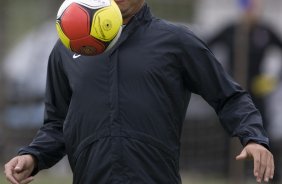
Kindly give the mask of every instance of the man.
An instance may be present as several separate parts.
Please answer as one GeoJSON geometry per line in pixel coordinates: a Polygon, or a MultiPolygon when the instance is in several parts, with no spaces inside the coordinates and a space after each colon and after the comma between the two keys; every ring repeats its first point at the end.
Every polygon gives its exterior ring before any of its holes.
{"type": "Polygon", "coordinates": [[[180,134],[188,103],[192,92],[202,95],[214,108],[227,131],[233,136],[238,136],[245,147],[236,159],[244,159],[251,156],[254,160],[254,174],[259,182],[263,180],[267,181],[273,177],[274,167],[272,154],[267,150],[268,140],[263,129],[261,118],[246,92],[243,90],[226,75],[212,54],[203,43],[188,30],[153,17],[144,0],[116,0],[123,16],[125,27],[119,41],[111,51],[94,57],[80,57],[73,60],[73,53],[64,48],[63,44],[58,42],[50,55],[47,80],[45,120],[43,125],[31,144],[19,151],[19,156],[15,157],[5,165],[5,173],[8,180],[13,184],[25,184],[30,182],[38,171],[53,166],[67,153],[74,176],[73,184],[133,183],[138,184],[181,184],[178,167],[180,144],[180,134]]]}
{"type": "Polygon", "coordinates": [[[260,14],[262,6],[261,0],[238,0],[238,2],[242,11],[242,18],[237,22],[233,22],[231,23],[207,41],[209,47],[219,44],[223,44],[227,54],[228,54],[228,60],[227,67],[229,72],[241,86],[248,90],[253,99],[254,102],[260,111],[264,120],[264,125],[266,129],[269,123],[266,119],[265,97],[274,89],[274,83],[269,76],[266,76],[263,72],[262,68],[263,62],[268,52],[271,48],[276,47],[280,50],[282,50],[282,41],[276,33],[264,22],[260,20],[260,14]]]}
{"type": "MultiPolygon", "coordinates": [[[[263,118],[263,123],[265,128],[269,133],[271,138],[272,133],[269,127],[271,127],[270,117],[267,113],[267,100],[271,93],[275,89],[276,85],[275,79],[269,75],[264,74],[262,67],[263,67],[266,57],[271,49],[275,47],[282,51],[282,41],[272,28],[265,22],[260,19],[260,14],[262,10],[262,0],[238,0],[242,14],[239,21],[236,22],[232,22],[222,30],[218,32],[211,38],[207,42],[208,45],[212,50],[215,45],[220,45],[224,46],[224,50],[228,57],[226,65],[229,72],[239,84],[245,88],[250,94],[254,103],[259,110],[263,118]]],[[[280,183],[281,179],[281,169],[279,164],[281,155],[281,140],[272,140],[271,150],[276,159],[276,175],[274,178],[275,183],[280,183]]]]}

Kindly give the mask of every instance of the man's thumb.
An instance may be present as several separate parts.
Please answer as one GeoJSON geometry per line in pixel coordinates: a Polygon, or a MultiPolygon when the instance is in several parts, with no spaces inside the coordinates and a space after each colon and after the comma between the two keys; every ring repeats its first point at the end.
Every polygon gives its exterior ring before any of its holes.
{"type": "Polygon", "coordinates": [[[236,159],[237,160],[243,160],[247,158],[247,153],[245,149],[242,149],[244,150],[240,153],[241,154],[237,156],[236,159]]]}
{"type": "Polygon", "coordinates": [[[14,169],[17,173],[21,172],[23,170],[24,164],[24,159],[18,159],[18,162],[14,169]]]}

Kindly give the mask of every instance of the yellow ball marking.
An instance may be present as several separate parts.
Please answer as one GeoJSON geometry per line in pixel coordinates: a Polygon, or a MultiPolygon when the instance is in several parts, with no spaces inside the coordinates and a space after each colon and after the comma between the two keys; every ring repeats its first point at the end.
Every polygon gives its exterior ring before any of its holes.
{"type": "Polygon", "coordinates": [[[66,47],[70,49],[70,40],[64,33],[59,23],[60,22],[56,22],[56,27],[58,34],[59,37],[62,42],[65,46],[66,47]]]}
{"type": "Polygon", "coordinates": [[[110,6],[99,9],[95,14],[93,18],[91,30],[90,34],[94,37],[105,42],[108,42],[112,40],[117,34],[122,25],[122,16],[118,7],[114,1],[112,0],[110,6]]]}

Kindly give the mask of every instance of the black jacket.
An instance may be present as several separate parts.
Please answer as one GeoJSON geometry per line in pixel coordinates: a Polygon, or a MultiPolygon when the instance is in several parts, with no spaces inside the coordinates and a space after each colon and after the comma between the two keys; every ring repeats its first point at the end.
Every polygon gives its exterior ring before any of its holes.
{"type": "Polygon", "coordinates": [[[51,167],[67,153],[73,171],[75,184],[128,184],[181,184],[178,165],[179,159],[181,130],[191,92],[201,95],[215,110],[228,133],[241,139],[243,145],[252,140],[262,144],[268,145],[268,140],[263,129],[260,114],[254,106],[248,94],[237,85],[224,71],[208,48],[191,31],[156,18],[151,15],[149,8],[145,5],[142,9],[130,22],[125,28],[116,46],[109,52],[93,57],[81,56],[77,58],[58,41],[50,56],[48,70],[46,97],[46,110],[44,124],[30,145],[20,150],[20,154],[33,154],[38,160],[38,170],[51,167]]]}

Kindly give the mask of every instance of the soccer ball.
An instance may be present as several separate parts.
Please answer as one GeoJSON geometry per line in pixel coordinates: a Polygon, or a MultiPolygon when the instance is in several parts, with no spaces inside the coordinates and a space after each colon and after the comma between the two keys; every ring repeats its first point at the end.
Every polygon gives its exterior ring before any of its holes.
{"type": "Polygon", "coordinates": [[[121,33],[122,29],[122,16],[120,11],[117,5],[114,0],[65,0],[61,6],[58,11],[56,22],[56,28],[60,39],[65,46],[69,49],[76,53],[89,56],[97,55],[102,53],[110,49],[117,41],[121,33]]]}

